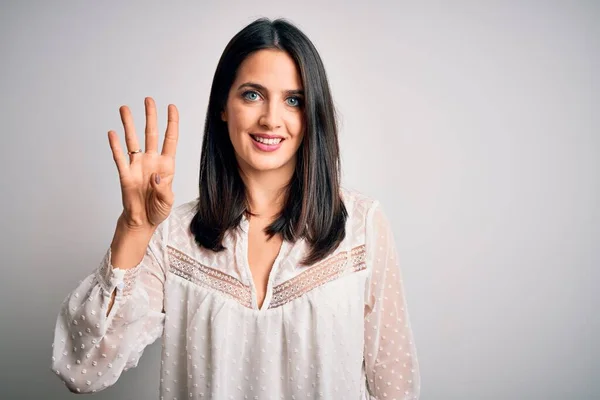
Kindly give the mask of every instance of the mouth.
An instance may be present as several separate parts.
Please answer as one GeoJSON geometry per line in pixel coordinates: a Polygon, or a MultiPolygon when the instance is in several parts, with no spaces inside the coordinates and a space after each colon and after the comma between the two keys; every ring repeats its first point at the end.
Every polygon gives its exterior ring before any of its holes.
{"type": "Polygon", "coordinates": [[[283,138],[281,137],[272,136],[268,135],[250,134],[253,143],[255,148],[256,149],[261,152],[274,152],[278,150],[282,146],[283,138]]]}
{"type": "Polygon", "coordinates": [[[266,146],[276,146],[280,144],[284,139],[280,137],[269,137],[260,135],[256,135],[250,134],[251,138],[256,142],[262,144],[266,146]]]}

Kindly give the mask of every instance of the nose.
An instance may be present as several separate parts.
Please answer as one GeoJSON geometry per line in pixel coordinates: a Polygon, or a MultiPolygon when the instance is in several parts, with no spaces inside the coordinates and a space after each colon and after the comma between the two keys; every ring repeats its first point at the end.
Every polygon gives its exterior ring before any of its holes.
{"type": "Polygon", "coordinates": [[[261,115],[259,119],[259,124],[263,127],[267,129],[272,131],[277,129],[281,127],[282,123],[281,118],[281,111],[279,108],[278,102],[272,101],[268,101],[270,102],[265,102],[265,106],[261,115]]]}

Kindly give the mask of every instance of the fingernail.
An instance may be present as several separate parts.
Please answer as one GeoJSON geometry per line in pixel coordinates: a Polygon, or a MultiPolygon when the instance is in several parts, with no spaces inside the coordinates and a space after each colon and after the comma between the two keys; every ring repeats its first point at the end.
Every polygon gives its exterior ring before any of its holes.
{"type": "Polygon", "coordinates": [[[157,174],[155,176],[155,181],[157,185],[160,184],[160,176],[161,175],[157,174]]]}

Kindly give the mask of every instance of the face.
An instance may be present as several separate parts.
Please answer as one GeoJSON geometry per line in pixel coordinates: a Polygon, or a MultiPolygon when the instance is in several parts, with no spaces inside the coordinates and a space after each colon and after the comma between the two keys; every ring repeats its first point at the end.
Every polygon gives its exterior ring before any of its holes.
{"type": "Polygon", "coordinates": [[[237,76],[229,92],[226,107],[222,114],[222,118],[227,124],[230,138],[233,145],[238,163],[243,172],[250,173],[273,171],[291,175],[295,168],[296,154],[304,136],[303,105],[304,100],[302,81],[293,59],[283,51],[269,49],[257,51],[245,59],[238,70],[237,76]]]}

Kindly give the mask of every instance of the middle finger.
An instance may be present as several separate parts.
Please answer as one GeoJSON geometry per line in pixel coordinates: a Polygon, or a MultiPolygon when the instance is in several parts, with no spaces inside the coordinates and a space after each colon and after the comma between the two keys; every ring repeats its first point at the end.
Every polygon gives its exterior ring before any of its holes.
{"type": "Polygon", "coordinates": [[[145,138],[145,149],[146,153],[157,153],[158,140],[157,117],[156,106],[154,100],[150,97],[145,98],[146,121],[145,138]]]}

